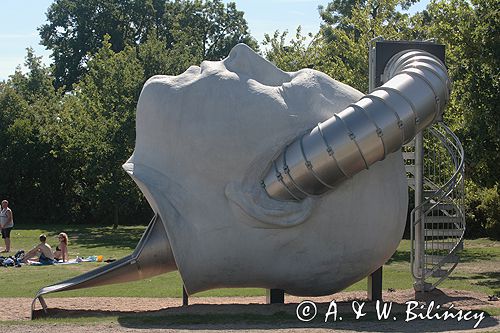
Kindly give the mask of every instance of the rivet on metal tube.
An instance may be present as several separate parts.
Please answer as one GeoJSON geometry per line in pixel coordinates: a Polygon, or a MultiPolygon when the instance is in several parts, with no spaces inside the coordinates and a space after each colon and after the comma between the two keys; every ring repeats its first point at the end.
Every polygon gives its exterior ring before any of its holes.
{"type": "Polygon", "coordinates": [[[264,189],[271,198],[286,201],[300,201],[307,197],[320,195],[333,188],[340,182],[354,175],[399,149],[414,138],[416,134],[441,118],[444,109],[449,100],[451,86],[445,65],[436,57],[427,52],[413,49],[400,52],[391,58],[386,65],[382,79],[384,84],[345,109],[301,135],[283,149],[263,178],[261,184],[264,189]]]}

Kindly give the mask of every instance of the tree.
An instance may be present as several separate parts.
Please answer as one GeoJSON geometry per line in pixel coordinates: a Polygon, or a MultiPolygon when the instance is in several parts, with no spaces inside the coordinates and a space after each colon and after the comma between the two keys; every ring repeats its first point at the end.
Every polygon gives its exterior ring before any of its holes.
{"type": "Polygon", "coordinates": [[[114,52],[122,50],[127,45],[133,45],[143,40],[148,32],[158,21],[158,16],[162,15],[164,5],[163,1],[143,0],[91,0],[87,1],[67,0],[56,0],[49,8],[47,12],[47,19],[48,23],[43,25],[39,28],[42,44],[51,50],[55,65],[55,74],[57,86],[67,85],[67,89],[71,89],[72,85],[77,82],[85,71],[89,54],[93,54],[100,48],[102,39],[105,34],[110,34],[114,52]]]}
{"type": "Polygon", "coordinates": [[[410,39],[411,32],[409,14],[399,11],[398,6],[408,9],[416,0],[334,0],[325,8],[320,8],[320,15],[324,22],[321,26],[320,32],[325,44],[325,52],[327,61],[324,65],[326,73],[339,80],[350,85],[363,92],[368,92],[368,46],[371,40],[379,36],[385,39],[410,39]]]}
{"type": "MultiPolygon", "coordinates": [[[[359,0],[332,0],[326,7],[320,6],[319,8],[321,17],[325,22],[327,24],[346,31],[360,30],[350,22],[345,19],[352,17],[355,12],[362,8],[367,9],[373,19],[380,15],[378,14],[382,8],[388,4],[383,1],[359,0]]],[[[402,10],[407,10],[414,4],[421,0],[400,0],[393,2],[398,6],[400,6],[402,10]]],[[[389,13],[392,20],[396,19],[402,13],[393,10],[389,13]]]]}
{"type": "Polygon", "coordinates": [[[162,41],[167,49],[175,49],[175,54],[181,54],[189,59],[190,64],[198,63],[204,59],[216,60],[226,55],[237,42],[245,42],[256,48],[257,44],[250,35],[247,24],[243,17],[243,12],[238,11],[234,3],[223,4],[222,0],[178,0],[174,1],[162,0],[91,0],[87,1],[69,0],[56,0],[49,8],[47,14],[48,23],[39,28],[42,44],[52,51],[55,67],[56,87],[66,85],[66,90],[71,90],[74,83],[78,82],[87,69],[87,63],[91,56],[100,48],[102,39],[105,34],[109,34],[113,52],[123,51],[127,45],[134,47],[143,43],[154,33],[157,39],[162,41]]]}
{"type": "Polygon", "coordinates": [[[500,130],[500,98],[498,93],[500,89],[500,39],[498,33],[500,26],[500,5],[498,1],[490,0],[478,1],[452,0],[450,1],[432,1],[424,12],[415,18],[416,24],[420,29],[423,36],[435,38],[440,42],[446,45],[446,56],[448,69],[453,83],[453,90],[450,104],[445,115],[458,134],[466,150],[467,174],[472,180],[482,186],[491,187],[497,183],[500,178],[500,138],[498,134],[500,130]]]}
{"type": "Polygon", "coordinates": [[[174,49],[167,49],[165,42],[158,38],[156,32],[153,31],[147,39],[148,40],[137,47],[137,57],[143,68],[145,79],[155,75],[168,74],[178,74],[185,70],[189,65],[187,59],[180,54],[176,54],[174,49]]]}
{"type": "Polygon", "coordinates": [[[19,67],[16,69],[15,74],[10,76],[10,86],[12,87],[28,101],[32,103],[36,102],[41,97],[49,97],[53,91],[52,78],[49,68],[43,65],[42,61],[42,57],[37,57],[32,48],[26,48],[27,54],[25,58],[25,65],[28,70],[25,76],[19,67]]]}
{"type": "Polygon", "coordinates": [[[425,11],[414,17],[414,24],[422,38],[433,38],[446,45],[446,57],[448,70],[453,84],[451,99],[445,114],[446,123],[450,124],[459,137],[464,147],[466,159],[466,207],[469,235],[487,235],[500,239],[500,221],[498,211],[500,204],[499,186],[500,172],[500,116],[500,101],[498,92],[500,91],[500,42],[498,32],[500,28],[500,4],[493,0],[450,0],[448,1],[432,1],[425,11]]]}
{"type": "Polygon", "coordinates": [[[300,26],[296,29],[295,37],[288,42],[286,40],[288,34],[288,30],[283,32],[275,31],[272,37],[268,34],[265,34],[265,38],[263,42],[263,46],[269,46],[269,49],[264,52],[267,59],[275,64],[279,68],[285,71],[297,71],[303,68],[311,67],[312,68],[319,67],[318,62],[322,60],[318,59],[320,49],[316,47],[319,45],[314,39],[307,43],[307,38],[315,38],[311,33],[307,36],[302,35],[300,26]]]}
{"type": "Polygon", "coordinates": [[[143,69],[136,56],[136,49],[127,46],[123,51],[115,53],[109,41],[110,37],[106,36],[101,48],[88,63],[88,71],[74,90],[75,97],[82,107],[78,121],[73,127],[74,136],[72,140],[79,138],[75,143],[73,154],[80,156],[81,167],[78,171],[78,178],[84,179],[85,183],[81,188],[81,202],[85,204],[86,208],[92,208],[92,219],[97,220],[110,219],[119,210],[128,214],[134,213],[143,201],[136,186],[128,175],[122,170],[121,166],[133,152],[135,137],[135,108],[144,80],[143,69]],[[88,127],[78,134],[78,129],[84,126],[88,127]]]}
{"type": "Polygon", "coordinates": [[[220,0],[195,0],[193,1],[176,1],[172,3],[167,3],[166,19],[171,27],[170,33],[173,37],[172,47],[180,51],[175,53],[180,53],[189,55],[192,60],[192,64],[196,64],[204,60],[218,60],[226,56],[232,47],[238,43],[243,42],[257,49],[257,42],[249,35],[247,24],[243,16],[243,12],[237,10],[235,3],[229,3],[226,5],[220,0]]]}
{"type": "Polygon", "coordinates": [[[276,33],[272,39],[267,35],[265,43],[271,46],[271,50],[265,54],[269,59],[285,68],[295,68],[294,62],[302,65],[306,64],[299,59],[307,60],[307,66],[321,71],[342,82],[350,85],[363,92],[368,92],[368,44],[375,37],[382,36],[387,39],[407,39],[412,33],[410,27],[410,15],[398,11],[398,6],[407,6],[416,1],[388,0],[371,0],[357,1],[337,0],[328,4],[326,8],[320,6],[319,10],[323,22],[318,33],[310,44],[306,46],[304,37],[297,34],[296,38],[290,42],[290,46],[284,44],[284,37],[276,33]]]}
{"type": "Polygon", "coordinates": [[[25,74],[18,70],[6,83],[0,85],[0,140],[4,145],[0,160],[0,194],[12,200],[20,220],[35,220],[40,223],[58,221],[112,221],[118,210],[133,215],[148,208],[134,183],[121,167],[133,150],[135,134],[135,106],[145,78],[134,48],[128,47],[119,53],[114,52],[107,36],[101,49],[89,60],[87,73],[71,93],[62,94],[53,88],[53,79],[49,69],[43,66],[38,58],[29,49],[26,62],[29,71],[25,74]]]}
{"type": "Polygon", "coordinates": [[[59,200],[59,196],[64,192],[64,180],[61,182],[60,172],[64,165],[59,163],[57,155],[48,140],[51,136],[50,127],[56,120],[56,116],[61,107],[60,100],[60,94],[53,89],[50,70],[41,63],[40,57],[36,57],[31,49],[28,49],[25,65],[29,69],[25,75],[18,69],[3,86],[0,95],[0,139],[3,145],[2,154],[0,158],[0,167],[1,181],[0,192],[12,199],[13,205],[20,208],[17,216],[28,218],[41,215],[46,218],[60,207],[63,211],[67,208],[64,201],[59,200]]]}

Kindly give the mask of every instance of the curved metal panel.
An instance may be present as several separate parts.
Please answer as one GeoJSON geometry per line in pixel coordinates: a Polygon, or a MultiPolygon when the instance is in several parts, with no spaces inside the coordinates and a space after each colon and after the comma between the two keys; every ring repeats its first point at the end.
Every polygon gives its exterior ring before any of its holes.
{"type": "Polygon", "coordinates": [[[317,127],[312,130],[310,134],[303,137],[303,145],[307,158],[312,163],[312,172],[314,172],[316,177],[320,182],[325,184],[326,189],[332,187],[335,182],[335,180],[343,175],[333,155],[333,149],[329,147],[324,137],[320,127],[317,127]],[[325,149],[330,149],[331,155],[323,153],[325,149]]]}
{"type": "Polygon", "coordinates": [[[165,228],[159,216],[155,215],[147,228],[133,253],[112,263],[97,268],[93,270],[59,283],[42,288],[37,293],[32,304],[32,314],[37,298],[44,305],[42,296],[49,293],[79,289],[100,286],[110,284],[121,283],[139,280],[177,270],[176,265],[165,228]]]}
{"type": "Polygon", "coordinates": [[[269,196],[281,200],[301,200],[310,195],[318,195],[330,189],[337,183],[367,168],[371,165],[383,159],[390,153],[398,150],[406,143],[413,139],[417,133],[439,119],[449,99],[450,91],[450,83],[445,66],[438,58],[425,51],[417,50],[407,50],[397,54],[388,61],[383,77],[385,84],[324,122],[319,124],[308,133],[300,136],[286,148],[263,178],[262,184],[269,196]]]}

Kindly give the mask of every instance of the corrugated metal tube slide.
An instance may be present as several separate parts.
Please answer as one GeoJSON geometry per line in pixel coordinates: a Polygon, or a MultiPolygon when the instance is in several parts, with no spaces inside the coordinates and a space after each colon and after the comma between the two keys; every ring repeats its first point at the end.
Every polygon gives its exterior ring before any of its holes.
{"type": "Polygon", "coordinates": [[[286,147],[274,161],[261,183],[270,197],[280,200],[299,201],[308,196],[319,195],[327,191],[343,180],[353,176],[376,162],[384,159],[387,154],[394,152],[413,139],[417,133],[441,118],[444,109],[449,99],[450,83],[445,66],[439,59],[427,52],[419,50],[406,50],[395,55],[388,63],[384,72],[383,85],[324,122],[320,123],[309,132],[299,137],[286,147]]]}

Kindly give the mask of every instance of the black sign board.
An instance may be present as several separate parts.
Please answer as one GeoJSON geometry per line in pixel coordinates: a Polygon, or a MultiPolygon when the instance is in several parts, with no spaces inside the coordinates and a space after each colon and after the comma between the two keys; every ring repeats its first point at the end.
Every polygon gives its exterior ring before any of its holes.
{"type": "Polygon", "coordinates": [[[444,45],[438,44],[432,42],[416,41],[378,41],[375,46],[376,50],[375,69],[375,87],[382,86],[381,77],[388,61],[396,54],[402,51],[410,49],[417,49],[425,51],[435,56],[445,63],[445,49],[444,45]]]}

